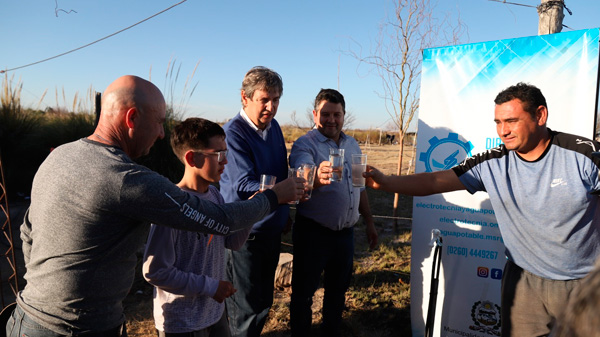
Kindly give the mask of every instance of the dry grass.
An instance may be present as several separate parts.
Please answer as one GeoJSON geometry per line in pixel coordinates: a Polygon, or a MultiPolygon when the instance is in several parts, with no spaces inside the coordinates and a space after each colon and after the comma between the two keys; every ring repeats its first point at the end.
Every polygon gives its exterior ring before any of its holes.
{"type": "MultiPolygon", "coordinates": [[[[393,195],[369,189],[368,193],[373,214],[379,216],[375,218],[380,238],[380,245],[374,250],[369,252],[362,224],[359,224],[355,233],[356,239],[355,272],[346,299],[347,309],[344,314],[343,336],[383,337],[388,336],[410,336],[410,249],[411,233],[410,229],[396,230],[392,219],[388,216],[392,214],[393,195]]],[[[128,333],[131,337],[155,335],[152,316],[152,287],[142,280],[139,271],[138,276],[129,295],[124,303],[128,324],[128,333]]],[[[273,306],[262,336],[281,337],[290,335],[289,320],[289,304],[291,288],[275,290],[273,306]]],[[[368,163],[391,175],[396,169],[398,146],[386,145],[384,146],[371,146],[362,150],[368,154],[368,163]]],[[[320,288],[315,295],[313,307],[313,329],[316,335],[321,318],[321,309],[324,289],[320,288]]],[[[398,216],[410,218],[412,211],[412,198],[405,197],[400,199],[398,216]]],[[[283,236],[283,251],[291,252],[291,235],[283,236]]],[[[405,161],[404,167],[408,167],[410,156],[405,161]]],[[[406,220],[399,223],[406,224],[406,220]]],[[[410,146],[407,150],[412,151],[410,146]]]]}

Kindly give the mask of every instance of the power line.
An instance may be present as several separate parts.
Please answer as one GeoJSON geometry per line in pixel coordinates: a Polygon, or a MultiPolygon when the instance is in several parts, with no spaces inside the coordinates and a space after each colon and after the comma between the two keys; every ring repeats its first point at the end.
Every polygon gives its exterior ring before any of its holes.
{"type": "Polygon", "coordinates": [[[508,2],[505,0],[487,0],[490,1],[497,2],[506,4],[522,6],[526,7],[535,8],[539,10],[545,11],[549,8],[555,6],[564,7],[570,15],[572,15],[572,11],[568,8],[564,2],[565,1],[549,1],[545,3],[543,3],[538,6],[529,5],[523,4],[518,3],[508,2]]]}
{"type": "Polygon", "coordinates": [[[537,8],[537,6],[522,4],[518,3],[508,2],[504,0],[489,0],[487,1],[491,1],[503,3],[513,5],[523,6],[526,7],[537,8]]]}
{"type": "Polygon", "coordinates": [[[548,1],[539,5],[537,8],[538,9],[538,13],[543,13],[547,12],[554,7],[557,7],[566,9],[569,14],[572,15],[572,13],[570,9],[566,7],[566,4],[561,0],[557,0],[553,1],[548,1]]]}
{"type": "Polygon", "coordinates": [[[136,23],[118,31],[109,35],[87,44],[82,46],[60,54],[35,62],[21,66],[4,70],[0,70],[0,74],[15,70],[20,69],[41,63],[63,56],[82,49],[90,46],[132,28],[161,14],[187,1],[188,0],[183,0],[151,16],[136,23]]]}
{"type": "MultiPolygon", "coordinates": [[[[572,15],[572,11],[568,8],[564,2],[565,1],[549,1],[545,3],[543,3],[538,6],[529,5],[523,4],[518,3],[508,2],[505,0],[487,0],[490,1],[497,2],[506,4],[515,5],[533,8],[536,8],[538,12],[544,12],[551,8],[552,7],[562,7],[570,14],[568,15],[572,15]]],[[[569,29],[574,30],[574,29],[570,27],[563,24],[562,26],[569,29]]]]}

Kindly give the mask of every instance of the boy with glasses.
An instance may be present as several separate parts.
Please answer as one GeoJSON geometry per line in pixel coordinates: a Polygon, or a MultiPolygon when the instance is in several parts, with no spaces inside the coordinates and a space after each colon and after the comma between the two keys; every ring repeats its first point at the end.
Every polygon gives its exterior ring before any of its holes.
{"type": "MultiPolygon", "coordinates": [[[[144,257],[143,272],[145,279],[155,287],[154,298],[154,318],[158,336],[230,336],[223,300],[237,291],[230,282],[224,281],[225,257],[225,248],[236,250],[240,248],[246,240],[251,228],[244,229],[227,236],[215,236],[175,229],[163,226],[152,225],[144,257]]],[[[171,144],[176,156],[185,164],[185,173],[178,185],[181,189],[218,204],[224,203],[223,198],[217,188],[210,184],[218,183],[227,161],[227,147],[224,130],[217,124],[201,118],[189,118],[174,128],[171,138],[171,144]]]]}

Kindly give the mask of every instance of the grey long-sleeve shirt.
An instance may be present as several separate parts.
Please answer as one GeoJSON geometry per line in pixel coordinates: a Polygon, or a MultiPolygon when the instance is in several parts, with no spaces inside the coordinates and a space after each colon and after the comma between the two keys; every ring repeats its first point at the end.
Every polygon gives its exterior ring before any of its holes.
{"type": "Polygon", "coordinates": [[[277,198],[273,192],[260,194],[250,200],[231,204],[217,205],[184,192],[164,177],[132,161],[121,149],[82,139],[56,148],[41,165],[34,179],[30,207],[21,228],[26,269],[25,279],[28,283],[16,300],[30,317],[53,331],[67,335],[89,331],[100,331],[116,327],[124,321],[122,302],[131,288],[136,262],[136,253],[146,240],[149,223],[154,223],[181,229],[221,235],[250,226],[277,208],[277,198]]]}

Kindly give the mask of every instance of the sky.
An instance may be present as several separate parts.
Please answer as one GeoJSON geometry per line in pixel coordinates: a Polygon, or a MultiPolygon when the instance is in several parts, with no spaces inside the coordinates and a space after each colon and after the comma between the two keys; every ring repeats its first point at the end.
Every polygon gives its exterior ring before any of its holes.
{"type": "MultiPolygon", "coordinates": [[[[174,0],[67,0],[43,1],[21,0],[0,2],[0,31],[0,67],[13,85],[22,84],[21,99],[24,106],[39,109],[50,107],[71,107],[75,96],[87,98],[88,92],[101,92],[117,77],[128,74],[140,76],[155,83],[186,117],[201,117],[220,122],[230,119],[240,110],[240,87],[244,75],[251,67],[259,65],[269,67],[282,75],[284,88],[276,119],[282,124],[290,124],[293,111],[300,123],[307,123],[306,114],[320,88],[337,88],[346,98],[346,109],[355,117],[351,128],[393,130],[390,114],[386,110],[381,80],[371,68],[350,55],[351,51],[362,51],[367,55],[375,45],[381,24],[394,9],[393,0],[257,0],[252,2],[235,0],[188,1],[174,0]],[[30,66],[25,66],[87,45],[102,38],[103,40],[65,55],[30,66]],[[129,29],[122,30],[150,17],[151,18],[129,29]],[[152,16],[174,5],[171,9],[153,17],[152,16]],[[175,69],[171,76],[166,76],[170,69],[175,69]],[[186,78],[191,78],[185,91],[186,78]]],[[[433,16],[459,18],[467,29],[459,43],[473,43],[537,35],[538,15],[535,7],[541,0],[439,0],[433,16]]],[[[600,27],[600,1],[566,1],[570,14],[565,10],[564,31],[600,27]]],[[[90,110],[94,103],[88,99],[90,110]]]]}

